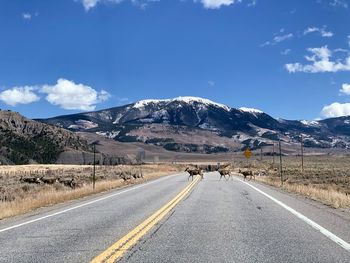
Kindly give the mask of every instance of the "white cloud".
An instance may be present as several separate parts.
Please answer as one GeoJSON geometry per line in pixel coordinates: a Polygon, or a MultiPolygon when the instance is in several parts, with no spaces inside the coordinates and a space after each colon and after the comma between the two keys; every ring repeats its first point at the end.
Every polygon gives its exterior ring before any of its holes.
{"type": "Polygon", "coordinates": [[[348,4],[346,0],[331,0],[329,3],[331,6],[336,7],[348,8],[348,4]]]}
{"type": "Polygon", "coordinates": [[[282,51],[281,52],[282,55],[286,55],[290,54],[291,50],[292,49],[286,49],[282,51]]]}
{"type": "Polygon", "coordinates": [[[30,13],[23,13],[22,16],[23,19],[27,20],[31,20],[32,16],[30,13]]]}
{"type": "MultiPolygon", "coordinates": [[[[222,7],[223,6],[229,6],[233,4],[242,2],[242,0],[194,0],[192,1],[196,3],[199,2],[202,4],[204,8],[209,9],[218,9],[222,7]]],[[[111,3],[118,4],[128,0],[74,0],[82,3],[86,11],[88,11],[93,8],[99,4],[106,3],[111,3]]],[[[161,0],[129,0],[133,5],[140,7],[143,9],[148,5],[148,3],[154,2],[158,2],[161,0]]],[[[257,1],[258,0],[252,0],[246,5],[249,6],[255,6],[257,1]]]]}
{"type": "Polygon", "coordinates": [[[350,115],[350,103],[340,103],[336,102],[329,105],[327,105],[322,109],[321,114],[324,117],[328,118],[344,116],[350,115]]]}
{"type": "MultiPolygon", "coordinates": [[[[328,118],[335,117],[346,116],[350,115],[350,103],[343,103],[335,102],[331,104],[324,106],[321,112],[321,115],[324,117],[328,118]]],[[[341,88],[339,92],[346,95],[350,95],[350,84],[346,83],[344,83],[341,88]]]]}
{"type": "Polygon", "coordinates": [[[346,57],[343,61],[339,59],[332,61],[330,60],[332,56],[332,51],[326,46],[318,48],[311,48],[307,49],[311,54],[311,56],[305,56],[305,59],[312,63],[308,64],[294,63],[286,64],[285,67],[289,73],[302,72],[310,73],[331,72],[346,71],[350,71],[350,56],[346,57]]]}
{"type": "MultiPolygon", "coordinates": [[[[287,33],[289,34],[278,35],[274,36],[274,37],[271,41],[267,41],[261,45],[262,47],[267,46],[272,46],[284,41],[292,39],[294,37],[293,33],[287,33]]],[[[280,33],[283,33],[284,31],[283,27],[280,31],[280,33]]]]}
{"type": "MultiPolygon", "coordinates": [[[[97,4],[102,3],[115,3],[117,4],[123,2],[123,0],[80,0],[82,3],[86,11],[88,11],[96,6],[97,4]]],[[[136,0],[131,0],[132,2],[136,0]]]]}
{"type": "Polygon", "coordinates": [[[99,92],[89,86],[81,84],[77,84],[72,81],[64,79],[59,79],[55,85],[43,85],[40,91],[47,94],[46,99],[49,102],[54,105],[57,105],[64,109],[71,110],[95,110],[96,104],[105,101],[110,97],[109,93],[103,90],[99,92]]]}
{"type": "Polygon", "coordinates": [[[7,104],[8,105],[15,106],[18,104],[28,104],[39,100],[41,98],[34,93],[35,87],[23,86],[25,87],[15,87],[11,89],[6,90],[0,93],[0,100],[7,104]]]}
{"type": "Polygon", "coordinates": [[[342,89],[341,87],[340,92],[346,95],[350,95],[350,84],[345,83],[342,85],[342,89]]]}
{"type": "Polygon", "coordinates": [[[252,0],[251,2],[246,5],[249,7],[255,7],[257,4],[257,0],[252,0]]]}
{"type": "Polygon", "coordinates": [[[210,80],[209,82],[208,80],[208,85],[213,87],[213,85],[214,87],[216,83],[214,81],[210,80]]]}
{"type": "Polygon", "coordinates": [[[315,27],[308,27],[308,28],[304,30],[304,35],[305,35],[316,32],[320,34],[323,37],[332,37],[334,35],[333,32],[329,31],[327,31],[325,26],[321,28],[315,27]]]}
{"type": "MultiPolygon", "coordinates": [[[[204,8],[209,9],[218,9],[222,7],[223,6],[228,6],[234,4],[236,2],[241,2],[241,0],[235,1],[237,0],[201,0],[199,1],[203,4],[204,8]]],[[[196,0],[195,2],[197,2],[196,0]]]]}

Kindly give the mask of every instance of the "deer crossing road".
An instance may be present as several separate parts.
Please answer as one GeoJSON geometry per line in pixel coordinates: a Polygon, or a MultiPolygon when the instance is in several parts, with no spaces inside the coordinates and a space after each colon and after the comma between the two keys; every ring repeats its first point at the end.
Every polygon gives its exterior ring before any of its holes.
{"type": "Polygon", "coordinates": [[[75,201],[49,208],[45,208],[29,214],[10,219],[0,221],[0,262],[183,262],[350,262],[350,214],[337,211],[317,203],[253,182],[244,182],[236,176],[230,181],[221,180],[218,173],[206,173],[203,180],[187,181],[188,174],[184,173],[165,177],[151,182],[75,201]]]}

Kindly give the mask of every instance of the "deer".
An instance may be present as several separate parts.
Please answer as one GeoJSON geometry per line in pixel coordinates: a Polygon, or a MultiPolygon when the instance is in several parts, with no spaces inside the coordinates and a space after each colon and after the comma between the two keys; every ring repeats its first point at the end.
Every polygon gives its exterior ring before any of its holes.
{"type": "Polygon", "coordinates": [[[255,175],[251,170],[241,171],[239,168],[239,173],[243,175],[245,181],[247,178],[248,177],[249,177],[249,181],[253,178],[255,181],[255,175]]]}
{"type": "Polygon", "coordinates": [[[75,178],[58,178],[58,182],[61,183],[66,186],[73,188],[75,188],[76,184],[76,183],[74,179],[75,178]]]}
{"type": "Polygon", "coordinates": [[[40,184],[41,182],[39,178],[37,177],[23,177],[21,176],[20,180],[21,182],[30,183],[40,184]]]}
{"type": "Polygon", "coordinates": [[[41,181],[46,184],[53,184],[59,181],[57,180],[59,179],[53,178],[45,178],[44,176],[40,178],[41,181]]]}
{"type": "Polygon", "coordinates": [[[192,182],[195,175],[200,175],[202,180],[203,179],[204,179],[203,171],[200,169],[196,167],[194,168],[187,167],[185,170],[185,172],[189,173],[188,181],[191,176],[192,178],[192,182]]]}
{"type": "Polygon", "coordinates": [[[124,171],[120,176],[120,178],[124,180],[124,182],[132,179],[130,178],[133,177],[129,174],[126,174],[124,171]]]}
{"type": "Polygon", "coordinates": [[[219,172],[220,176],[220,181],[222,178],[223,176],[226,180],[229,180],[231,177],[232,179],[231,171],[227,168],[220,168],[216,171],[219,172]],[[228,176],[228,178],[226,179],[226,176],[228,176]]]}

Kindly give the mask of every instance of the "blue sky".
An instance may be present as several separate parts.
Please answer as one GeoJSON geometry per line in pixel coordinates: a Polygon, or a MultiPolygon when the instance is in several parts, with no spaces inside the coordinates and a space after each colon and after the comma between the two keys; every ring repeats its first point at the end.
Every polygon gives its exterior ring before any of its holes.
{"type": "Polygon", "coordinates": [[[0,108],[14,110],[31,118],[47,117],[121,105],[143,99],[157,99],[184,96],[195,96],[207,98],[234,107],[251,107],[260,109],[273,116],[289,119],[316,119],[350,114],[350,0],[243,0],[239,1],[226,0],[70,0],[0,0],[0,108]]]}

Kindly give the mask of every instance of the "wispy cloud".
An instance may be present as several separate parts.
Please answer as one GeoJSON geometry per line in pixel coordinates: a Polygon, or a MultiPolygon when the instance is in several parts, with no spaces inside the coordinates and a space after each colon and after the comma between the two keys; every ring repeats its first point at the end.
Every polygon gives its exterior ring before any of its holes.
{"type": "Polygon", "coordinates": [[[336,7],[348,8],[348,2],[345,0],[331,0],[329,3],[331,6],[336,7]]]}
{"type": "Polygon", "coordinates": [[[277,35],[276,33],[275,35],[271,41],[266,41],[265,43],[261,44],[261,47],[268,46],[272,46],[287,40],[293,39],[294,35],[293,33],[283,33],[286,31],[282,28],[277,35]]]}
{"type": "Polygon", "coordinates": [[[310,48],[306,50],[312,54],[305,56],[305,59],[311,63],[307,64],[295,63],[286,64],[285,67],[289,73],[302,72],[310,73],[331,72],[346,71],[350,71],[350,56],[345,57],[343,60],[339,59],[331,61],[332,55],[332,51],[326,46],[318,48],[310,48]]]}
{"type": "Polygon", "coordinates": [[[24,12],[23,14],[22,12],[22,17],[23,19],[28,21],[33,19],[35,17],[39,16],[39,12],[32,13],[28,12],[24,12]]]}
{"type": "Polygon", "coordinates": [[[32,16],[30,13],[22,13],[22,18],[25,20],[31,20],[32,16]]]}
{"type": "Polygon", "coordinates": [[[282,55],[286,55],[290,54],[291,50],[292,49],[286,49],[282,51],[281,52],[282,55]]]}
{"type": "Polygon", "coordinates": [[[212,87],[215,86],[216,83],[214,81],[210,80],[209,82],[208,80],[208,85],[212,87]]]}
{"type": "MultiPolygon", "coordinates": [[[[99,4],[106,4],[110,3],[115,4],[119,4],[123,2],[127,2],[128,1],[134,5],[139,7],[143,9],[150,3],[156,2],[160,2],[160,0],[76,0],[74,1],[78,1],[82,3],[86,11],[88,11],[95,7],[99,4]]],[[[244,0],[193,0],[194,3],[201,3],[204,8],[207,9],[219,9],[224,6],[229,6],[238,3],[240,3],[244,0]]],[[[250,0],[247,4],[248,8],[256,5],[257,4],[257,0],[250,0]]],[[[184,0],[180,0],[178,1],[182,1],[184,0]]]]}
{"type": "Polygon", "coordinates": [[[303,34],[306,35],[310,34],[311,33],[318,33],[323,37],[332,37],[334,35],[333,32],[329,31],[327,31],[325,26],[321,28],[317,27],[309,27],[306,29],[305,29],[303,34]]]}

